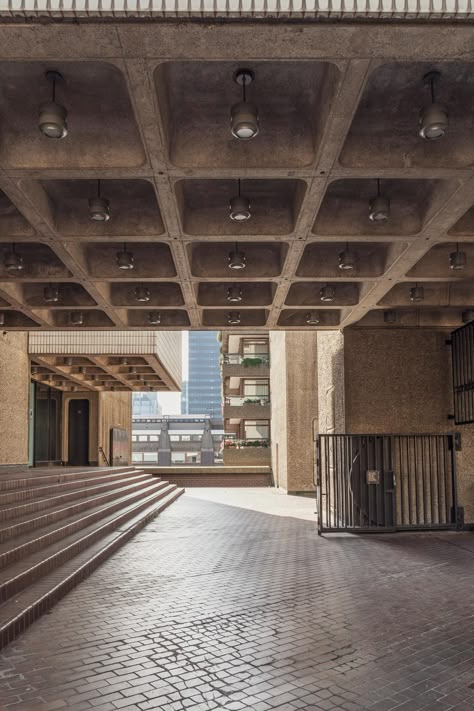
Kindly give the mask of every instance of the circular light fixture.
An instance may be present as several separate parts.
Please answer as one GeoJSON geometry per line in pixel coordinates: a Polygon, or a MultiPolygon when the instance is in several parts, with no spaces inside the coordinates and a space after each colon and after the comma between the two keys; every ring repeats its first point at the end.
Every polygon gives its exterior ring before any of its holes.
{"type": "Polygon", "coordinates": [[[160,312],[156,311],[153,311],[148,314],[148,323],[152,325],[159,325],[161,322],[161,316],[160,312]]]}
{"type": "Polygon", "coordinates": [[[472,321],[474,321],[474,309],[470,308],[471,309],[467,309],[462,312],[462,322],[464,323],[468,323],[472,321]]]}
{"type": "Polygon", "coordinates": [[[334,301],[336,296],[334,287],[326,285],[320,289],[320,300],[323,302],[329,303],[334,301]]]}
{"type": "Polygon", "coordinates": [[[390,202],[388,198],[380,193],[380,179],[377,179],[377,195],[369,201],[369,217],[370,221],[379,223],[388,221],[390,214],[390,202]]]}
{"type": "Polygon", "coordinates": [[[238,312],[229,312],[227,321],[228,325],[239,325],[241,321],[240,313],[238,312]]]}
{"type": "Polygon", "coordinates": [[[128,365],[128,359],[124,357],[120,358],[120,364],[121,366],[125,366],[128,365]]]}
{"type": "Polygon", "coordinates": [[[247,197],[241,195],[241,182],[239,178],[238,183],[238,194],[231,199],[229,207],[230,213],[230,219],[237,222],[244,222],[250,219],[251,215],[250,207],[250,203],[247,197]]]}
{"type": "Polygon", "coordinates": [[[75,312],[71,312],[70,315],[70,320],[72,325],[83,325],[84,321],[84,316],[83,312],[79,311],[75,312]]]}
{"type": "Polygon", "coordinates": [[[466,253],[462,251],[459,251],[458,245],[456,245],[456,251],[450,253],[449,258],[449,265],[451,270],[456,271],[460,271],[465,269],[466,263],[466,253]]]}
{"type": "Polygon", "coordinates": [[[120,270],[132,270],[134,267],[134,258],[133,253],[126,249],[126,245],[124,242],[123,249],[116,253],[116,263],[120,270]]]}
{"type": "Polygon", "coordinates": [[[411,288],[410,291],[410,300],[415,303],[423,302],[424,298],[424,288],[417,285],[416,286],[411,288]]]}
{"type": "Polygon", "coordinates": [[[238,286],[232,286],[227,289],[227,301],[233,303],[237,303],[242,301],[242,291],[240,287],[238,286]]]}
{"type": "Polygon", "coordinates": [[[349,250],[348,244],[346,244],[346,248],[339,253],[339,263],[338,265],[340,270],[345,271],[351,271],[355,269],[356,258],[354,253],[349,250]]]}
{"type": "Polygon", "coordinates": [[[89,210],[89,216],[91,220],[99,222],[107,222],[110,218],[110,205],[109,201],[101,196],[101,182],[99,178],[97,181],[97,196],[93,197],[88,200],[89,210]]]}
{"type": "Polygon", "coordinates": [[[248,69],[239,69],[234,75],[234,80],[238,85],[242,86],[242,100],[233,105],[231,109],[231,131],[233,136],[240,140],[249,140],[257,136],[259,129],[259,125],[258,110],[254,104],[247,102],[246,97],[246,87],[250,85],[254,80],[255,76],[254,72],[248,69]]]}
{"type": "Polygon", "coordinates": [[[79,373],[82,374],[86,374],[87,371],[85,367],[84,366],[80,366],[79,369],[79,373]]]}
{"type": "Polygon", "coordinates": [[[66,357],[64,360],[64,364],[67,366],[71,366],[73,365],[73,361],[72,357],[66,357]]]}
{"type": "Polygon", "coordinates": [[[395,311],[393,310],[385,310],[383,314],[384,322],[387,323],[395,323],[397,319],[397,315],[395,311]]]}
{"type": "Polygon", "coordinates": [[[64,106],[56,102],[55,98],[56,92],[56,85],[64,81],[62,75],[56,71],[46,71],[46,78],[52,85],[52,100],[44,103],[40,106],[38,124],[40,130],[45,137],[55,139],[61,139],[66,137],[68,132],[67,127],[67,111],[64,106]]]}
{"type": "Polygon", "coordinates": [[[6,270],[11,273],[14,272],[22,271],[24,267],[23,257],[17,253],[15,249],[15,245],[13,243],[10,250],[5,254],[4,261],[4,266],[6,270]]]}
{"type": "Polygon", "coordinates": [[[4,312],[0,312],[0,326],[5,326],[6,317],[4,312]]]}
{"type": "Polygon", "coordinates": [[[130,368],[129,366],[129,373],[132,374],[136,374],[137,371],[135,366],[131,366],[130,368]]]}
{"type": "Polygon", "coordinates": [[[430,140],[436,140],[444,136],[449,124],[449,119],[447,109],[441,104],[436,101],[435,94],[435,85],[440,79],[440,72],[432,71],[425,75],[424,79],[424,83],[429,86],[431,94],[431,104],[421,110],[420,115],[419,134],[423,139],[430,140]]]}
{"type": "Polygon", "coordinates": [[[50,285],[43,288],[43,298],[46,303],[57,303],[59,300],[59,287],[50,285]]]}
{"type": "Polygon", "coordinates": [[[32,366],[31,371],[32,374],[35,375],[38,373],[38,367],[36,366],[32,366]]]}
{"type": "Polygon", "coordinates": [[[245,253],[239,250],[236,243],[234,250],[229,251],[228,264],[230,269],[237,270],[241,270],[245,268],[246,264],[246,260],[245,253]]]}
{"type": "Polygon", "coordinates": [[[305,321],[307,325],[317,325],[321,322],[320,321],[319,317],[316,311],[310,311],[305,314],[305,321]]]}
{"type": "Polygon", "coordinates": [[[139,286],[135,288],[134,292],[136,301],[141,303],[145,303],[150,301],[150,293],[148,288],[146,287],[139,286]]]}

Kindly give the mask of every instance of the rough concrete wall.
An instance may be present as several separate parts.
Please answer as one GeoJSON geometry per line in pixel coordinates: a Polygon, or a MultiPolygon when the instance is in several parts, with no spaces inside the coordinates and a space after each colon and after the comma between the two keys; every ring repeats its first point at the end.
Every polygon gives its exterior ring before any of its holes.
{"type": "Polygon", "coordinates": [[[345,401],[344,382],[344,335],[338,331],[326,331],[317,333],[317,362],[319,402],[318,429],[320,433],[345,433],[345,401]]]}
{"type": "Polygon", "coordinates": [[[0,332],[0,465],[9,465],[28,464],[29,402],[29,385],[30,379],[27,340],[27,333],[21,332],[0,332]]]}
{"type": "Polygon", "coordinates": [[[448,432],[452,427],[447,415],[451,412],[449,349],[445,344],[446,333],[436,331],[414,330],[369,330],[345,330],[344,366],[346,389],[346,431],[355,433],[374,432],[412,433],[421,432],[448,432]]]}
{"type": "Polygon", "coordinates": [[[131,445],[132,423],[132,397],[130,392],[101,392],[99,396],[99,414],[98,443],[103,449],[110,462],[110,431],[112,427],[116,427],[127,430],[129,436],[128,440],[129,444],[128,462],[131,462],[131,445]]]}
{"type": "Polygon", "coordinates": [[[317,432],[318,402],[317,345],[317,332],[304,332],[292,331],[286,333],[287,391],[287,407],[288,439],[287,444],[288,468],[287,481],[288,491],[297,492],[314,491],[314,460],[313,421],[316,417],[314,428],[317,432]]]}
{"type": "Polygon", "coordinates": [[[225,466],[271,466],[271,452],[269,448],[258,448],[249,447],[241,449],[236,449],[228,448],[224,449],[223,460],[225,466]]]}
{"type": "Polygon", "coordinates": [[[286,346],[286,335],[284,331],[270,332],[270,360],[271,364],[270,371],[271,415],[271,449],[273,474],[275,485],[285,490],[288,490],[287,449],[287,369],[286,346]]]}

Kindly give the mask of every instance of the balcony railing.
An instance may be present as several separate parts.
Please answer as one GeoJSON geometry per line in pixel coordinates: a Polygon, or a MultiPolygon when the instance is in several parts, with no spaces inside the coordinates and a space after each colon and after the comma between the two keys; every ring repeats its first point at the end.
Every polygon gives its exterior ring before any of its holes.
{"type": "Polygon", "coordinates": [[[252,356],[246,356],[239,354],[225,354],[223,357],[223,362],[226,364],[237,365],[241,365],[244,367],[251,367],[268,366],[270,363],[270,358],[268,354],[256,354],[252,356]]]}
{"type": "Polygon", "coordinates": [[[257,448],[268,448],[270,445],[270,440],[267,438],[260,438],[238,439],[232,437],[228,438],[226,437],[224,440],[224,449],[230,449],[257,448]]]}
{"type": "Polygon", "coordinates": [[[267,396],[257,396],[237,397],[231,396],[225,398],[225,405],[232,406],[256,405],[266,406],[270,404],[270,398],[267,396]]]}

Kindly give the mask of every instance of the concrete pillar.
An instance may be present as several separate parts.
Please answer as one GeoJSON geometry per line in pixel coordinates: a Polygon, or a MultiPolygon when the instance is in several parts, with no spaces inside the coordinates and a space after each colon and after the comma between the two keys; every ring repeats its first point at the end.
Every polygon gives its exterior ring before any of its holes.
{"type": "Polygon", "coordinates": [[[206,421],[205,424],[201,442],[201,466],[214,466],[214,446],[213,442],[211,429],[210,422],[206,421]]]}
{"type": "MultiPolygon", "coordinates": [[[[275,485],[289,493],[314,492],[314,464],[313,421],[318,415],[317,350],[317,337],[315,332],[280,331],[270,333],[270,349],[271,367],[270,371],[272,466],[275,485]]],[[[317,421],[315,427],[317,431],[317,421]]]]}
{"type": "Polygon", "coordinates": [[[26,332],[0,332],[0,467],[6,465],[27,465],[29,461],[28,442],[30,417],[29,398],[29,388],[30,378],[28,348],[28,337],[26,332]]]}
{"type": "Polygon", "coordinates": [[[160,432],[158,447],[158,466],[171,466],[171,443],[169,433],[169,426],[167,421],[163,419],[162,426],[160,432]]]}

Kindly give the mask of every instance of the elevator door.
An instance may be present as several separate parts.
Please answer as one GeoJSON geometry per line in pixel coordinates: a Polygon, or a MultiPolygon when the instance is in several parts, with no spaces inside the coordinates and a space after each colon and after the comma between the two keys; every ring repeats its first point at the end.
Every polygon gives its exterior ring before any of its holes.
{"type": "Polygon", "coordinates": [[[89,463],[89,400],[85,399],[74,399],[69,401],[68,452],[68,464],[72,466],[87,466],[89,463]]]}

